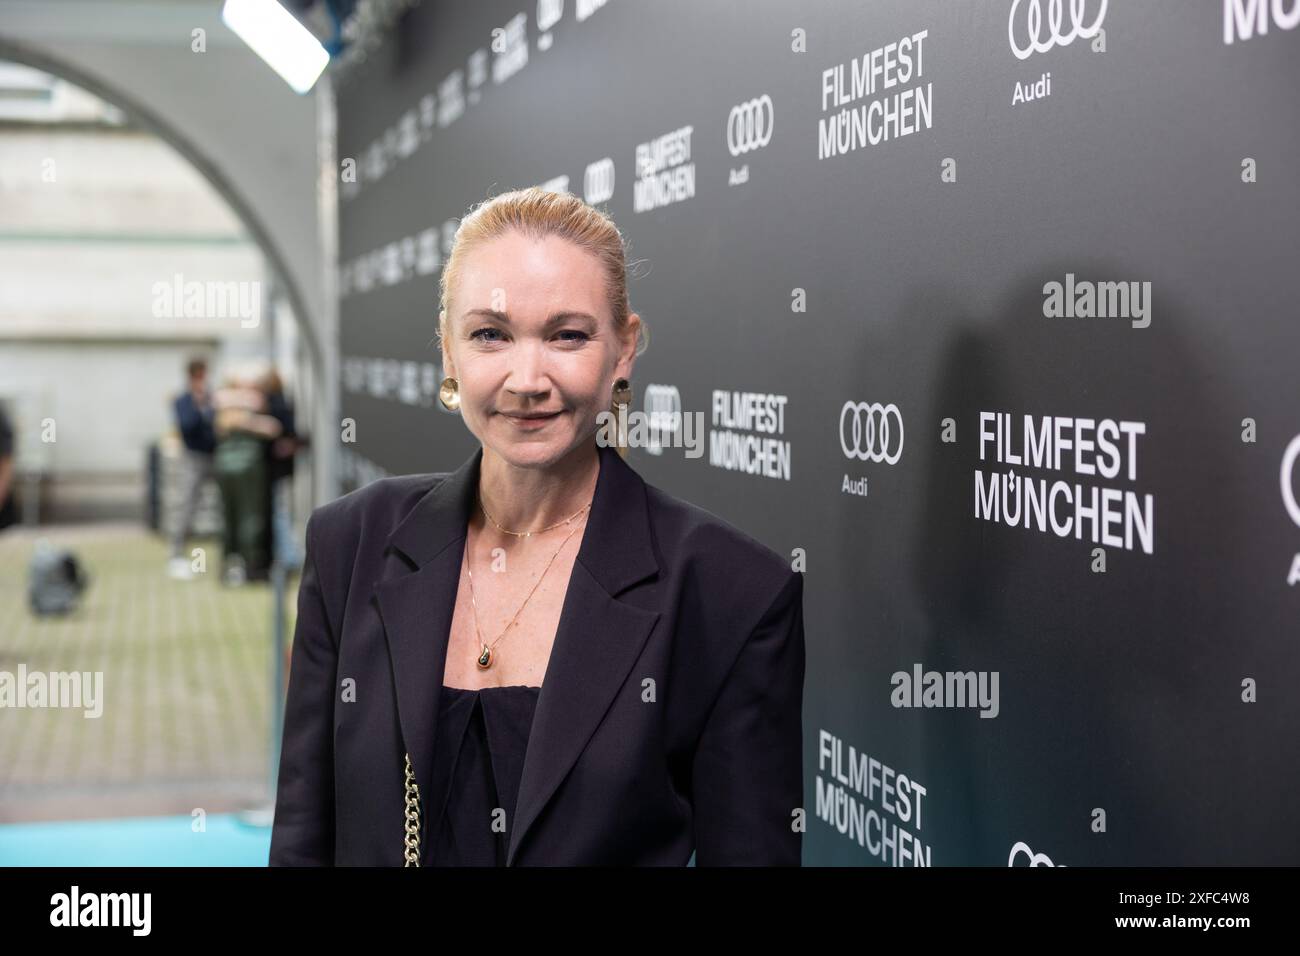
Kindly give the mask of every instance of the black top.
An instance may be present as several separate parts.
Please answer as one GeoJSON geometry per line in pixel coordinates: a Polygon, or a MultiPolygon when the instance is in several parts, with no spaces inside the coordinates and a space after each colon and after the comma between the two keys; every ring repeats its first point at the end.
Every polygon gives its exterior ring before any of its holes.
{"type": "Polygon", "coordinates": [[[435,799],[427,803],[431,824],[432,866],[503,866],[506,860],[526,748],[540,687],[513,685],[474,690],[442,686],[431,792],[435,799]]]}

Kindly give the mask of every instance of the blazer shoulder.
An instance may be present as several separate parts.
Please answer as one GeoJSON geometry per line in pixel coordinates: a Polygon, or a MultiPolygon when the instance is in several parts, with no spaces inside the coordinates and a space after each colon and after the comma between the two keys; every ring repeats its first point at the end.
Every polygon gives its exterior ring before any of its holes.
{"type": "Polygon", "coordinates": [[[733,579],[739,574],[766,588],[779,589],[787,585],[792,577],[799,577],[799,572],[793,570],[789,559],[717,514],[646,483],[647,499],[663,557],[669,561],[688,561],[705,574],[722,580],[733,579]]]}
{"type": "Polygon", "coordinates": [[[346,541],[356,541],[364,534],[380,534],[386,536],[415,506],[420,499],[449,476],[449,472],[436,472],[379,478],[315,508],[307,523],[315,540],[325,538],[337,544],[346,541]]]}

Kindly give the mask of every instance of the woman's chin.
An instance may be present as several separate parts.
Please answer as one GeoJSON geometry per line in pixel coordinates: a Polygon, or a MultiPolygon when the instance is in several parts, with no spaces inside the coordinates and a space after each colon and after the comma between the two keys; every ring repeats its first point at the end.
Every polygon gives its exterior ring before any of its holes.
{"type": "Polygon", "coordinates": [[[570,437],[567,433],[563,435],[551,434],[522,434],[515,432],[503,436],[498,435],[493,447],[499,456],[513,465],[522,466],[536,466],[545,465],[561,460],[571,448],[570,437]]]}

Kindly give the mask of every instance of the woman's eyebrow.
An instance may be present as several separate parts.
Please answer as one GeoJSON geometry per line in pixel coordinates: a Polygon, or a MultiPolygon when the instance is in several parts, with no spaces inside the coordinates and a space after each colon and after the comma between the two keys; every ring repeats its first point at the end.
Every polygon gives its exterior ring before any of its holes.
{"type": "MultiPolygon", "coordinates": [[[[595,324],[596,318],[588,313],[570,310],[564,310],[552,314],[546,321],[545,325],[549,327],[560,323],[568,319],[583,319],[595,324]]],[[[481,308],[475,308],[466,311],[462,317],[466,318],[476,315],[486,318],[496,319],[506,324],[510,324],[508,313],[496,310],[481,308]]]]}

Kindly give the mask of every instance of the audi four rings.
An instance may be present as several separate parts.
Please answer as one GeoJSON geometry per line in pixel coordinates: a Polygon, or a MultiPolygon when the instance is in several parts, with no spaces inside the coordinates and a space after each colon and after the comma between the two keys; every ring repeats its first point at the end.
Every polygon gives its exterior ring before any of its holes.
{"type": "Polygon", "coordinates": [[[1076,37],[1091,38],[1099,32],[1107,10],[1108,0],[1101,0],[1099,10],[1090,24],[1084,26],[1089,0],[1069,0],[1069,29],[1063,33],[1062,29],[1065,19],[1065,0],[1047,0],[1045,19],[1042,0],[1030,0],[1022,6],[1022,0],[1013,0],[1008,23],[1008,37],[1012,51],[1018,59],[1026,59],[1035,52],[1045,52],[1056,46],[1068,46],[1076,37]],[[1029,45],[1021,48],[1016,39],[1017,12],[1024,12],[1024,26],[1029,45]],[[1045,37],[1043,33],[1044,22],[1047,28],[1045,37]]]}
{"type": "Polygon", "coordinates": [[[733,157],[767,145],[771,140],[774,122],[774,109],[771,97],[766,94],[733,107],[728,115],[727,130],[728,149],[733,157]]]}
{"type": "Polygon", "coordinates": [[[904,432],[900,410],[896,404],[887,404],[847,401],[843,407],[840,418],[840,438],[845,456],[865,461],[895,463],[899,460],[903,448],[904,432]],[[897,447],[890,452],[892,436],[891,419],[896,422],[897,447]],[[851,431],[846,430],[846,419],[852,422],[851,431]],[[881,424],[877,428],[877,417],[881,424]]]}

